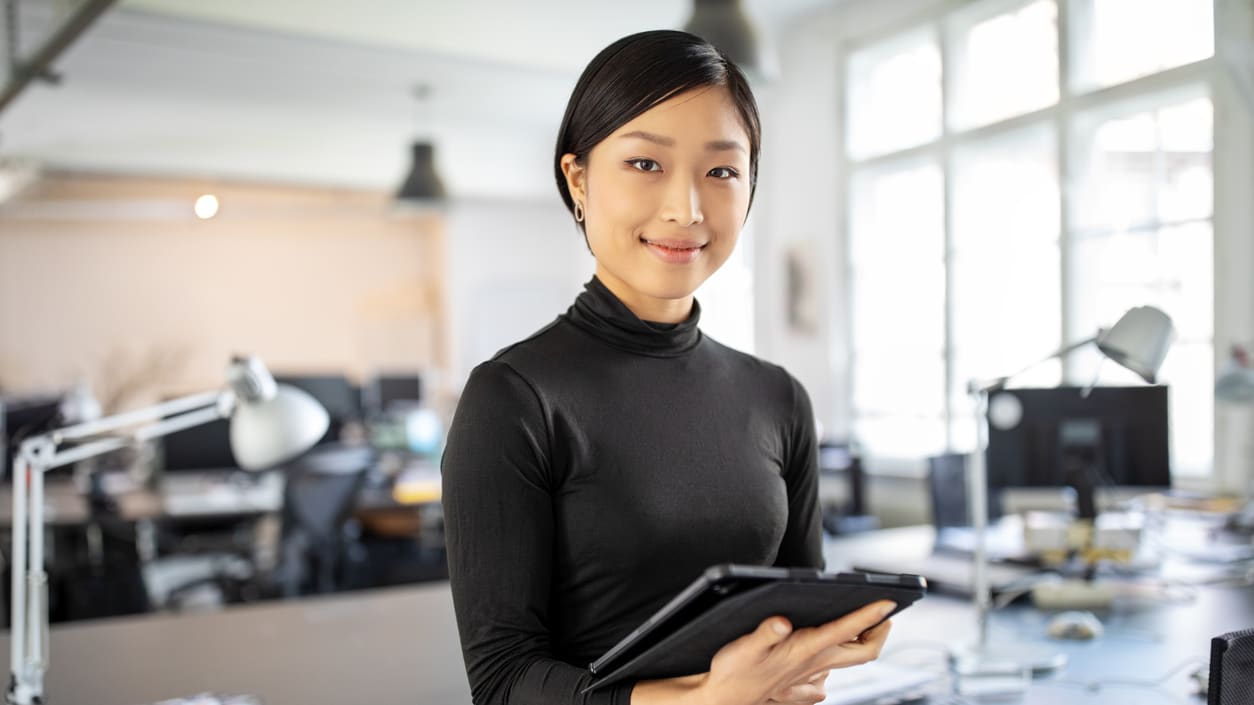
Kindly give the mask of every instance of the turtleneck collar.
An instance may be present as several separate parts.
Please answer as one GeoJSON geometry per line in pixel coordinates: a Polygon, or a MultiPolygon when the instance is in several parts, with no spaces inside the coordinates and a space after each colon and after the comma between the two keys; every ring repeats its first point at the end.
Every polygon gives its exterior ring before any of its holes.
{"type": "Polygon", "coordinates": [[[702,340],[699,328],[700,306],[694,298],[691,314],[685,321],[674,324],[646,322],[639,318],[594,275],[566,314],[566,318],[583,330],[613,346],[629,352],[659,357],[670,357],[685,354],[702,340]]]}

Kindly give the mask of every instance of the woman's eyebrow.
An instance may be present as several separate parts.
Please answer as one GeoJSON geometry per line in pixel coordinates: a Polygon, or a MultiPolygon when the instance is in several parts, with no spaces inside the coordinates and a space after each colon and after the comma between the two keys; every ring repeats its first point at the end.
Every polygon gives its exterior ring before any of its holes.
{"type": "MultiPolygon", "coordinates": [[[[651,133],[637,130],[620,135],[620,138],[639,138],[667,147],[674,147],[675,139],[651,133]]],[[[746,151],[742,144],[733,140],[715,140],[705,143],[706,151],[746,151]]]]}

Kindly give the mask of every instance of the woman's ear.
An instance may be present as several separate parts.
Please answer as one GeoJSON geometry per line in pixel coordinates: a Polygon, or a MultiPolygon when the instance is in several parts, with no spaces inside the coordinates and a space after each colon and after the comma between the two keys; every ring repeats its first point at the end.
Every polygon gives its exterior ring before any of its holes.
{"type": "Polygon", "coordinates": [[[586,203],[586,167],[580,163],[576,155],[571,152],[563,155],[560,161],[560,166],[565,177],[568,189],[573,200],[577,202],[586,203]]]}

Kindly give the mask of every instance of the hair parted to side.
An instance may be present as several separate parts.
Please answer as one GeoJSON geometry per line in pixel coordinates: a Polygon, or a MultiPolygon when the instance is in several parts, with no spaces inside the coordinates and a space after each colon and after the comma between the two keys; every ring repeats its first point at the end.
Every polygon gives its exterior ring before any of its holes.
{"type": "MultiPolygon", "coordinates": [[[[745,75],[725,54],[704,39],[686,32],[674,30],[652,30],[626,36],[609,45],[594,57],[580,76],[571,95],[558,133],[554,166],[557,187],[566,207],[574,214],[574,204],[561,168],[563,154],[575,153],[578,163],[584,164],[591,149],[623,125],[669,97],[700,87],[726,86],[749,138],[750,180],[750,207],[756,187],[761,130],[757,105],[745,75]]],[[[586,226],[580,221],[578,225],[582,231],[586,226]]]]}

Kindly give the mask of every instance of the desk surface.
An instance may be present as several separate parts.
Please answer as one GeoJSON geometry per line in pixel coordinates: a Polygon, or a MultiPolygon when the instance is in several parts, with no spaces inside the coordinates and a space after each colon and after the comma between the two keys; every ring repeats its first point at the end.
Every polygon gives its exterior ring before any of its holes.
{"type": "MultiPolygon", "coordinates": [[[[307,705],[367,702],[377,705],[467,703],[469,697],[448,586],[444,583],[234,608],[214,614],[136,617],[61,625],[51,630],[52,667],[46,679],[50,704],[134,705],[208,690],[261,695],[267,705],[307,705]]],[[[1010,609],[995,614],[991,630],[993,642],[1041,642],[1071,655],[1069,667],[1050,681],[1036,681],[1021,704],[1090,703],[1116,705],[1179,701],[1188,693],[1187,668],[1167,682],[1160,694],[1125,686],[1086,691],[1078,683],[1085,680],[1156,679],[1189,659],[1206,660],[1212,635],[1254,625],[1254,590],[1247,588],[1201,588],[1192,601],[1107,617],[1105,636],[1092,642],[1062,642],[1042,640],[1046,616],[1032,609],[1010,609]]],[[[966,601],[931,595],[897,618],[883,659],[939,667],[944,661],[936,645],[961,643],[975,636],[974,612],[966,601]]],[[[830,568],[839,569],[864,551],[893,556],[926,552],[928,531],[912,528],[828,542],[824,548],[830,568]]],[[[0,656],[7,664],[7,638],[0,646],[0,656]]]]}
{"type": "MultiPolygon", "coordinates": [[[[1247,587],[1203,587],[1187,589],[1191,599],[1102,614],[1104,636],[1091,641],[1059,641],[1044,636],[1049,614],[1033,608],[1015,606],[994,612],[990,621],[989,644],[1042,646],[1069,656],[1066,668],[1050,677],[1034,680],[1025,698],[1011,702],[1033,705],[1084,703],[1127,705],[1161,702],[1189,702],[1191,667],[1183,668],[1154,692],[1141,687],[1105,687],[1089,691],[1082,686],[1087,682],[1136,681],[1156,680],[1189,661],[1203,665],[1209,658],[1210,638],[1222,633],[1254,626],[1254,589],[1247,587]]],[[[969,601],[933,594],[896,619],[882,659],[904,659],[910,663],[932,662],[939,668],[944,659],[937,643],[956,645],[973,642],[976,635],[975,611],[969,601]]],[[[931,527],[912,527],[880,531],[825,543],[824,551],[829,571],[842,569],[861,556],[874,555],[881,558],[924,556],[931,548],[933,533],[931,527]]]]}
{"type": "MultiPolygon", "coordinates": [[[[266,705],[305,705],[359,703],[378,705],[465,703],[470,701],[448,586],[443,583],[235,608],[212,614],[134,617],[53,627],[51,637],[51,667],[46,678],[47,701],[52,704],[135,705],[208,691],[260,695],[266,705]]],[[[0,653],[8,666],[7,632],[0,653]]]]}

